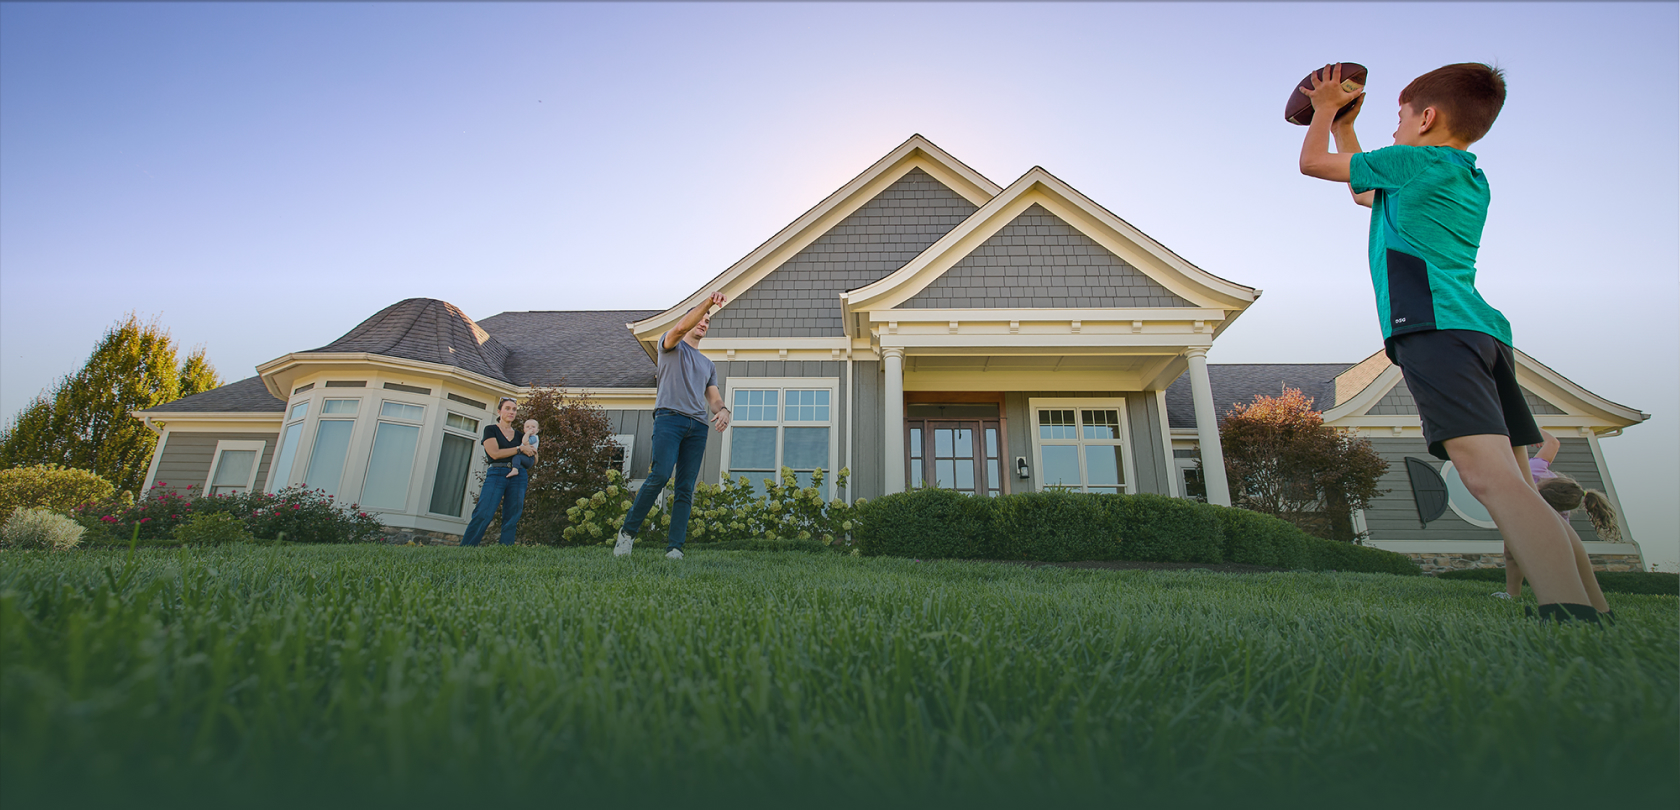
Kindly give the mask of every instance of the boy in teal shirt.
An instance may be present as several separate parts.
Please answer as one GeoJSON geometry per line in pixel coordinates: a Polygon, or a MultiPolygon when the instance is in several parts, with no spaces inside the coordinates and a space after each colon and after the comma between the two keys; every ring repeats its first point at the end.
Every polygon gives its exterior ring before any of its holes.
{"type": "Polygon", "coordinates": [[[1417,78],[1400,93],[1399,123],[1392,147],[1361,153],[1353,127],[1365,94],[1341,87],[1341,65],[1330,65],[1314,77],[1309,95],[1315,111],[1299,157],[1302,174],[1348,184],[1357,203],[1372,208],[1369,261],[1387,356],[1400,367],[1418,408],[1431,454],[1454,463],[1466,487],[1489,510],[1511,556],[1519,560],[1537,596],[1542,619],[1574,618],[1598,623],[1600,611],[1607,611],[1585,550],[1535,491],[1527,462],[1527,446],[1542,439],[1517,382],[1509,322],[1475,290],[1475,262],[1490,197],[1487,180],[1466,148],[1486,134],[1503,105],[1506,89],[1500,71],[1487,65],[1468,63],[1446,66],[1417,78]],[[1338,121],[1335,112],[1352,101],[1355,106],[1338,121]]]}

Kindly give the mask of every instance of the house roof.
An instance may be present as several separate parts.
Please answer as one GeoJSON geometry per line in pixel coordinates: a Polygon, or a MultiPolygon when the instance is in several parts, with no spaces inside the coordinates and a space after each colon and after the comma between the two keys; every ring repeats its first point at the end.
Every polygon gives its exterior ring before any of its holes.
{"type": "MultiPolygon", "coordinates": [[[[1277,396],[1285,386],[1298,389],[1314,400],[1314,406],[1321,410],[1329,410],[1336,402],[1336,377],[1356,364],[1352,363],[1324,363],[1320,364],[1209,364],[1208,372],[1216,413],[1221,423],[1232,404],[1250,404],[1256,395],[1277,396]]],[[[1196,426],[1188,371],[1174,381],[1166,393],[1169,427],[1192,429],[1196,426]]]]}
{"type": "Polygon", "coordinates": [[[655,366],[625,325],[658,314],[661,310],[606,310],[602,311],[547,311],[505,312],[485,319],[479,325],[503,345],[513,347],[504,365],[506,379],[520,386],[560,386],[576,388],[654,388],[655,366]]]}
{"type": "Polygon", "coordinates": [[[285,410],[285,402],[272,396],[268,391],[260,376],[252,376],[223,386],[161,404],[140,412],[150,414],[177,413],[279,413],[285,410]]]}
{"type": "Polygon", "coordinates": [[[436,299],[409,298],[387,307],[362,322],[337,340],[306,353],[351,353],[362,352],[456,367],[495,379],[512,382],[506,375],[504,365],[510,353],[504,344],[493,337],[453,304],[436,299]]]}

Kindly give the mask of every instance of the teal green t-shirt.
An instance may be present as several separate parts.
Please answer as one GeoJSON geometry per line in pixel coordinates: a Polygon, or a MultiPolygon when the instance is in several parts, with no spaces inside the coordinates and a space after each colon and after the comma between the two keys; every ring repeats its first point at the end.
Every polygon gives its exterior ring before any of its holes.
{"type": "Polygon", "coordinates": [[[1475,288],[1476,258],[1490,200],[1489,187],[1483,172],[1476,167],[1474,154],[1448,147],[1393,146],[1351,156],[1350,184],[1354,192],[1375,191],[1369,236],[1369,260],[1384,339],[1416,331],[1456,329],[1480,331],[1512,346],[1509,320],[1484,300],[1475,288]]]}

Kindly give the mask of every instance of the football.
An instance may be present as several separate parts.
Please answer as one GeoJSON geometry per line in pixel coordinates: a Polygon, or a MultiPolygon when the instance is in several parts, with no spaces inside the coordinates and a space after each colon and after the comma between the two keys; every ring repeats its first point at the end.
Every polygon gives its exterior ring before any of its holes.
{"type": "MultiPolygon", "coordinates": [[[[1304,126],[1310,124],[1315,113],[1310,99],[1302,90],[1311,89],[1313,76],[1319,71],[1312,71],[1291,90],[1285,109],[1285,120],[1293,124],[1304,126]]],[[[1367,69],[1363,66],[1356,63],[1340,63],[1342,70],[1342,83],[1344,88],[1350,92],[1356,91],[1366,83],[1367,69]]],[[[1336,117],[1338,119],[1350,110],[1354,101],[1338,110],[1336,117]]]]}

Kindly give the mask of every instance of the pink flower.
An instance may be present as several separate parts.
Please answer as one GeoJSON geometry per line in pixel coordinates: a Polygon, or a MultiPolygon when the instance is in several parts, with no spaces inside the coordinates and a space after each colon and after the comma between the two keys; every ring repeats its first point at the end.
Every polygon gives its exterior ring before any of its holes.
{"type": "Polygon", "coordinates": [[[145,518],[141,518],[139,522],[139,523],[143,523],[147,522],[151,520],[151,518],[147,517],[145,518]]]}

